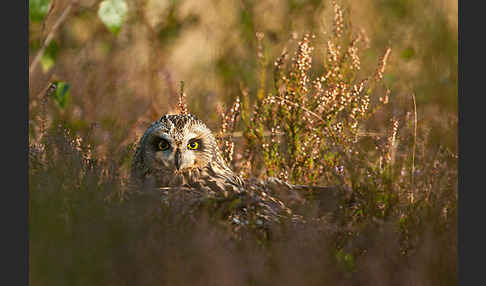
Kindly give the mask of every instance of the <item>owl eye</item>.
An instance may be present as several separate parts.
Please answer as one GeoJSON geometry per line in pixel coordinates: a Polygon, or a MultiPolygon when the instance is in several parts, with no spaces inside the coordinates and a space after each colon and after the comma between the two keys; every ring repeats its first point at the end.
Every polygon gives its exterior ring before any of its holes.
{"type": "Polygon", "coordinates": [[[188,149],[195,150],[197,150],[199,147],[199,143],[196,141],[192,141],[194,142],[191,142],[187,145],[188,149]]]}
{"type": "Polygon", "coordinates": [[[162,139],[158,144],[158,149],[164,151],[168,149],[169,149],[170,145],[168,142],[168,141],[162,139]]]}

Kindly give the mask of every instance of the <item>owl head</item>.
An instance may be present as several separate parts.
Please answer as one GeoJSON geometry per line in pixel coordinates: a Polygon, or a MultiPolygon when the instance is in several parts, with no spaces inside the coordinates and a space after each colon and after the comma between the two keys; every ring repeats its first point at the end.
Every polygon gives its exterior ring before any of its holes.
{"type": "Polygon", "coordinates": [[[197,168],[201,168],[207,165],[211,158],[217,146],[216,141],[210,129],[201,121],[195,116],[191,114],[174,114],[163,116],[149,127],[142,138],[142,145],[144,153],[145,164],[149,166],[153,169],[161,169],[175,172],[173,173],[182,172],[197,168]]]}
{"type": "MultiPolygon", "coordinates": [[[[213,162],[218,162],[218,165],[224,165],[220,158],[216,140],[211,131],[206,125],[195,116],[191,114],[173,114],[169,115],[165,115],[150,125],[140,140],[132,164],[132,174],[140,178],[149,174],[156,177],[159,184],[166,185],[174,181],[175,178],[189,174],[194,175],[201,171],[213,162]]],[[[227,169],[226,165],[219,168],[227,169]]]]}

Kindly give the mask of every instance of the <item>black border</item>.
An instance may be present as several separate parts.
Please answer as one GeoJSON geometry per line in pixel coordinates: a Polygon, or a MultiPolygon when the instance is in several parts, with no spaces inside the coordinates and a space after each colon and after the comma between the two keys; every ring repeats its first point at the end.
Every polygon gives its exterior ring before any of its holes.
{"type": "Polygon", "coordinates": [[[2,205],[0,209],[0,215],[3,221],[2,230],[3,249],[2,254],[3,265],[2,270],[2,284],[29,285],[29,245],[28,240],[29,232],[28,161],[28,107],[29,101],[28,84],[28,67],[29,63],[28,48],[29,21],[28,16],[28,0],[22,1],[7,1],[2,8],[4,16],[0,18],[0,25],[3,37],[2,45],[2,77],[3,89],[2,96],[3,100],[1,116],[3,138],[1,139],[3,153],[1,158],[3,165],[7,168],[2,168],[2,178],[7,180],[2,184],[2,205]]]}
{"type": "Polygon", "coordinates": [[[459,279],[459,285],[479,285],[484,284],[485,248],[486,236],[482,233],[485,225],[486,209],[484,195],[485,191],[484,184],[484,163],[480,159],[485,147],[483,136],[484,125],[485,105],[480,102],[485,96],[484,88],[485,76],[483,71],[485,64],[484,56],[486,47],[483,43],[484,27],[484,19],[483,10],[478,4],[481,2],[463,1],[458,0],[458,7],[459,26],[458,33],[458,95],[459,117],[458,132],[459,162],[458,191],[458,247],[459,259],[458,263],[459,279]],[[478,3],[475,8],[471,3],[478,3]],[[477,162],[473,162],[475,157],[477,162]]]}

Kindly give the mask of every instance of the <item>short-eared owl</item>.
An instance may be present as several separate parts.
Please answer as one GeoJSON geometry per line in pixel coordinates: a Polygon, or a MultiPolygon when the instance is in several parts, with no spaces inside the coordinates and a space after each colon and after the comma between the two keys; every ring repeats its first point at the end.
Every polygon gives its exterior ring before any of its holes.
{"type": "Polygon", "coordinates": [[[151,124],[139,142],[132,164],[132,176],[148,187],[175,187],[184,185],[193,186],[198,186],[202,183],[214,182],[222,189],[228,184],[234,186],[241,185],[242,180],[229,169],[221,155],[215,138],[204,123],[191,114],[175,114],[173,115],[165,115],[151,124]]]}
{"type": "Polygon", "coordinates": [[[138,144],[132,163],[131,175],[134,180],[143,189],[169,191],[177,194],[184,193],[206,198],[210,197],[219,199],[221,201],[233,201],[232,206],[240,204],[243,213],[228,216],[232,221],[248,220],[249,210],[254,210],[262,221],[274,221],[284,216],[292,215],[292,211],[282,202],[298,202],[303,200],[297,191],[302,189],[322,191],[328,189],[324,187],[298,186],[292,185],[273,178],[264,181],[254,180],[244,180],[234,173],[226,164],[219,150],[216,140],[211,131],[203,122],[191,114],[175,114],[163,116],[148,127],[138,144]]]}

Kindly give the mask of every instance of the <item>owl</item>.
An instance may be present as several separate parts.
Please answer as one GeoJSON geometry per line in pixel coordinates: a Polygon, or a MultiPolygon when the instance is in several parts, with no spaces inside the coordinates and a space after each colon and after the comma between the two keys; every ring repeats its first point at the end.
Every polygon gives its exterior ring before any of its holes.
{"type": "Polygon", "coordinates": [[[306,199],[299,194],[299,190],[314,190],[325,191],[327,187],[316,187],[292,185],[275,178],[270,178],[264,181],[255,179],[245,180],[240,177],[229,168],[220,151],[217,142],[210,129],[194,115],[188,113],[165,115],[151,124],[147,129],[138,143],[132,162],[131,176],[134,182],[144,190],[159,190],[167,197],[171,194],[182,195],[192,203],[211,198],[211,201],[225,202],[232,207],[227,219],[240,224],[251,220],[262,223],[278,221],[283,218],[296,217],[284,201],[294,203],[300,203],[306,199]]]}
{"type": "Polygon", "coordinates": [[[199,186],[203,184],[215,184],[217,188],[224,189],[228,186],[235,187],[241,186],[243,182],[226,164],[217,145],[216,140],[211,131],[202,121],[192,114],[174,114],[163,116],[148,127],[138,144],[132,163],[132,177],[146,187],[158,187],[199,186]]]}

